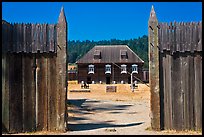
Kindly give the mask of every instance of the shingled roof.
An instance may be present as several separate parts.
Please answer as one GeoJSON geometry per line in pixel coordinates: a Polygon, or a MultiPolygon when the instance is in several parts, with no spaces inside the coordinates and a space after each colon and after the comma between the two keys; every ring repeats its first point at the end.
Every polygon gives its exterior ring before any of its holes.
{"type": "Polygon", "coordinates": [[[94,47],[90,50],[90,51],[77,61],[76,63],[113,63],[144,63],[144,61],[137,55],[126,45],[98,45],[94,47]]]}

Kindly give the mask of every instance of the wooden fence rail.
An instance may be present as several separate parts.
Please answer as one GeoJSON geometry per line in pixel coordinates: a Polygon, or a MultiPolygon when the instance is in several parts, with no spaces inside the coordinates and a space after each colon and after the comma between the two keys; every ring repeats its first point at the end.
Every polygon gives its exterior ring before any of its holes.
{"type": "Polygon", "coordinates": [[[66,121],[67,117],[66,110],[66,99],[67,85],[66,78],[67,74],[66,70],[67,64],[67,51],[66,47],[67,37],[66,20],[63,8],[62,9],[59,18],[58,24],[23,24],[25,23],[19,24],[18,23],[10,24],[6,21],[2,21],[2,97],[2,127],[3,132],[15,133],[20,132],[40,131],[44,130],[51,131],[57,130],[64,131],[66,130],[66,121]]]}

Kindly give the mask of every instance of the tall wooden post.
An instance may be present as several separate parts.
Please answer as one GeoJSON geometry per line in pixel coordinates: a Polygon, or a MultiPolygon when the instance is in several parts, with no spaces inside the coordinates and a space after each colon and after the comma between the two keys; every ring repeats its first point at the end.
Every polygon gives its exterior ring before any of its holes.
{"type": "Polygon", "coordinates": [[[64,11],[64,9],[62,6],[57,26],[57,59],[56,63],[57,69],[57,87],[58,101],[57,120],[57,130],[65,131],[66,130],[67,122],[67,110],[66,104],[67,96],[67,23],[64,11]]]}
{"type": "Polygon", "coordinates": [[[160,130],[160,98],[159,91],[160,93],[159,82],[159,57],[158,38],[158,21],[155,13],[153,5],[150,13],[150,17],[148,23],[148,41],[149,59],[149,80],[151,97],[150,101],[151,105],[151,126],[153,130],[160,130]]]}

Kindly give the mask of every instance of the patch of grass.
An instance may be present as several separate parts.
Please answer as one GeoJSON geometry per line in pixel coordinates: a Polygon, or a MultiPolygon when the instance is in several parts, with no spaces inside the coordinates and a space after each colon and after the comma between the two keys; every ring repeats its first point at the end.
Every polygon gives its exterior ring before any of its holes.
{"type": "Polygon", "coordinates": [[[124,101],[126,100],[117,99],[114,101],[124,101]]]}
{"type": "Polygon", "coordinates": [[[105,129],[105,131],[112,132],[116,132],[116,129],[105,129]]]}
{"type": "Polygon", "coordinates": [[[144,130],[151,131],[152,131],[152,128],[150,127],[148,127],[144,130]]]}

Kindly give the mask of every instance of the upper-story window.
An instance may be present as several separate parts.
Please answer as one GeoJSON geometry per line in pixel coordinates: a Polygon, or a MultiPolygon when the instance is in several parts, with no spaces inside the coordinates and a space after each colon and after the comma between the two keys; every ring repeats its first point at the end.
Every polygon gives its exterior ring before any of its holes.
{"type": "Polygon", "coordinates": [[[94,74],[94,65],[88,65],[88,74],[94,74]]]}
{"type": "Polygon", "coordinates": [[[121,75],[123,73],[127,73],[126,66],[128,66],[124,64],[122,65],[121,66],[121,75]]]}
{"type": "Polygon", "coordinates": [[[132,73],[138,73],[138,65],[134,64],[132,66],[132,73]]]}
{"type": "Polygon", "coordinates": [[[94,53],[94,59],[101,59],[101,51],[99,50],[95,50],[94,53]]]}
{"type": "Polygon", "coordinates": [[[128,59],[127,50],[120,50],[120,53],[121,59],[128,59]]]}
{"type": "Polygon", "coordinates": [[[106,66],[105,64],[105,74],[111,74],[111,65],[107,64],[106,66]]]}

